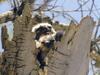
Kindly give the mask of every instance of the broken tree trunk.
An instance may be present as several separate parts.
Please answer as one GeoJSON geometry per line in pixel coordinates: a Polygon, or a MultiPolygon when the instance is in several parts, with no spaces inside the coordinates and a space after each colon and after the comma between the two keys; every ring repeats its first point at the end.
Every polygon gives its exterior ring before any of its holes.
{"type": "Polygon", "coordinates": [[[12,41],[9,41],[7,35],[6,31],[5,33],[6,29],[7,28],[2,28],[2,41],[4,50],[3,57],[3,62],[2,75],[37,75],[37,72],[36,67],[37,67],[35,63],[35,58],[34,53],[35,47],[33,39],[33,36],[31,32],[32,27],[34,23],[34,21],[35,20],[31,19],[31,12],[30,5],[28,3],[25,5],[25,9],[22,11],[24,11],[22,15],[22,16],[19,17],[15,20],[14,25],[14,35],[12,41]]]}
{"type": "Polygon", "coordinates": [[[92,33],[94,26],[95,23],[94,22],[92,18],[87,16],[88,17],[86,17],[83,19],[82,20],[78,26],[74,25],[76,24],[71,23],[71,24],[68,31],[64,37],[62,43],[58,44],[59,45],[58,47],[58,51],[55,51],[53,56],[51,60],[50,61],[48,69],[49,69],[48,75],[87,75],[89,68],[88,70],[89,64],[89,59],[88,54],[90,50],[90,46],[92,33]]]}

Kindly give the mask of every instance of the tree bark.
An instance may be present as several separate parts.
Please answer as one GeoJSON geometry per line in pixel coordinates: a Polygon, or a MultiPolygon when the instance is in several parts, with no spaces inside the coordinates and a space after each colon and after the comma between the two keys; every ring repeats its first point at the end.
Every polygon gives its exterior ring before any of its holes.
{"type": "Polygon", "coordinates": [[[78,26],[74,26],[76,25],[72,23],[71,24],[68,31],[64,37],[64,41],[61,41],[63,42],[57,45],[59,45],[58,47],[58,51],[54,53],[54,55],[50,61],[48,69],[49,69],[48,75],[87,75],[89,68],[88,69],[89,65],[89,59],[88,54],[90,50],[90,46],[92,33],[94,26],[95,23],[94,22],[92,18],[87,16],[88,17],[86,17],[83,19],[82,20],[78,26]]]}
{"type": "Polygon", "coordinates": [[[7,12],[0,14],[0,24],[3,23],[10,21],[13,21],[14,17],[15,17],[13,11],[7,11],[7,12]]]}
{"type": "Polygon", "coordinates": [[[8,41],[8,39],[6,38],[9,38],[5,36],[8,36],[5,34],[4,36],[4,30],[5,30],[7,29],[2,29],[2,37],[5,39],[2,39],[3,44],[4,46],[3,45],[4,50],[3,57],[4,61],[3,59],[3,66],[2,73],[3,71],[2,75],[37,75],[37,69],[36,71],[37,67],[36,69],[37,65],[35,63],[35,58],[34,53],[35,47],[32,34],[31,31],[32,27],[34,24],[33,18],[32,20],[31,17],[32,16],[31,13],[30,5],[27,3],[25,6],[25,10],[24,8],[22,16],[19,17],[15,20],[14,25],[14,35],[12,41],[8,41]]]}

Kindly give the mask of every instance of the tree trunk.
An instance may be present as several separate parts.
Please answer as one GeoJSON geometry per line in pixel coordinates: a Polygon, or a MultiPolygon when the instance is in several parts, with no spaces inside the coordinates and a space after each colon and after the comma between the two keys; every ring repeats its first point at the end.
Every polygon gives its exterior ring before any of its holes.
{"type": "Polygon", "coordinates": [[[31,19],[32,14],[31,16],[31,12],[30,5],[27,3],[25,6],[25,10],[24,8],[22,16],[19,17],[15,20],[14,25],[14,35],[12,41],[8,41],[8,37],[5,36],[8,36],[4,33],[6,33],[5,30],[7,29],[3,28],[2,29],[2,41],[4,50],[3,57],[4,61],[3,59],[3,65],[2,74],[5,75],[37,75],[37,71],[36,68],[37,70],[36,66],[37,67],[35,63],[35,58],[34,53],[35,47],[33,39],[33,36],[31,32],[32,26],[34,25],[34,21],[35,20],[31,19]]]}
{"type": "Polygon", "coordinates": [[[69,29],[63,39],[62,43],[59,43],[58,46],[58,51],[55,52],[51,60],[50,61],[48,69],[49,69],[48,75],[87,75],[89,68],[89,59],[88,55],[90,48],[91,39],[92,33],[94,26],[95,23],[94,22],[92,18],[90,17],[85,17],[80,23],[77,27],[75,24],[71,23],[69,29]]]}

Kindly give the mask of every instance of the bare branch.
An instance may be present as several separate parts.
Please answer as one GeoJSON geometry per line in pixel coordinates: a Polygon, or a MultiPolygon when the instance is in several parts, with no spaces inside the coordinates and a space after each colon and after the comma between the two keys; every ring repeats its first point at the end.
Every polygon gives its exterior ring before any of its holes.
{"type": "Polygon", "coordinates": [[[92,0],[92,3],[91,8],[89,14],[90,15],[91,15],[94,4],[94,0],[92,0]]]}
{"type": "Polygon", "coordinates": [[[13,21],[14,19],[14,15],[13,11],[7,11],[7,12],[0,14],[0,24],[3,23],[7,22],[8,21],[13,21]]]}
{"type": "Polygon", "coordinates": [[[94,37],[95,40],[97,38],[97,34],[100,26],[100,18],[99,20],[98,25],[97,25],[94,37]]]}
{"type": "MultiPolygon", "coordinates": [[[[82,4],[82,6],[86,5],[90,0],[88,0],[82,4]]],[[[80,9],[81,7],[80,5],[76,10],[76,11],[80,9]]]]}
{"type": "Polygon", "coordinates": [[[78,5],[79,4],[81,11],[81,16],[83,19],[83,5],[78,1],[80,0],[77,0],[78,5]]]}
{"type": "MultiPolygon", "coordinates": [[[[22,2],[23,3],[19,4],[18,0],[13,0],[13,6],[12,3],[10,0],[9,1],[13,7],[13,9],[4,13],[0,14],[0,24],[3,23],[10,21],[14,21],[18,15],[19,16],[22,15],[23,10],[26,2],[27,0],[23,1],[25,0],[22,0],[22,2]]],[[[30,1],[32,0],[29,0],[30,1]]],[[[33,0],[34,1],[36,0],[33,0]]]]}

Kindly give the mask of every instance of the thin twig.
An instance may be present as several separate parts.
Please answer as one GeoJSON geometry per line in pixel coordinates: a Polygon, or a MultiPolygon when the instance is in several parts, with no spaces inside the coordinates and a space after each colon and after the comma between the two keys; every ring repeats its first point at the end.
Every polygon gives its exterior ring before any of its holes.
{"type": "Polygon", "coordinates": [[[91,8],[89,14],[90,15],[91,15],[94,4],[94,0],[92,0],[92,3],[91,8]]]}
{"type": "Polygon", "coordinates": [[[98,24],[96,27],[95,36],[94,34],[94,39],[98,38],[97,37],[97,34],[100,26],[99,22],[100,24],[100,18],[98,24]]]}

